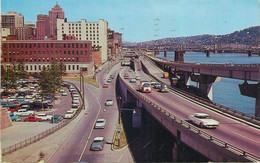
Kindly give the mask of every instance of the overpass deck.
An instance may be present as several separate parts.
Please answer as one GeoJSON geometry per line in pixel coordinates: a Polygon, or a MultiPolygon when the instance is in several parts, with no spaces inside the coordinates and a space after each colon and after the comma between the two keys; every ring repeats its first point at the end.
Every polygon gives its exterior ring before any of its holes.
{"type": "MultiPolygon", "coordinates": [[[[173,92],[164,94],[159,92],[158,93],[156,89],[152,89],[152,93],[143,94],[145,93],[140,93],[136,91],[132,92],[137,99],[139,100],[143,100],[137,95],[140,94],[154,103],[165,110],[172,115],[176,116],[184,121],[188,121],[188,116],[194,113],[198,112],[202,112],[210,114],[212,118],[217,119],[220,123],[219,128],[211,130],[205,129],[198,129],[208,134],[233,146],[246,152],[256,156],[256,157],[260,158],[260,130],[256,128],[251,127],[244,123],[228,117],[208,109],[203,105],[199,105],[182,97],[177,94],[173,92]]],[[[121,71],[120,75],[122,79],[126,84],[125,86],[130,89],[138,90],[138,84],[134,84],[129,82],[130,81],[122,78],[124,73],[125,72],[121,71]]],[[[142,71],[141,71],[136,73],[136,74],[141,76],[144,80],[150,80],[149,76],[142,71]]],[[[158,72],[154,66],[149,67],[149,71],[158,72]]],[[[130,74],[130,76],[134,76],[135,74],[130,74]]],[[[147,109],[152,109],[151,107],[147,109]]]]}

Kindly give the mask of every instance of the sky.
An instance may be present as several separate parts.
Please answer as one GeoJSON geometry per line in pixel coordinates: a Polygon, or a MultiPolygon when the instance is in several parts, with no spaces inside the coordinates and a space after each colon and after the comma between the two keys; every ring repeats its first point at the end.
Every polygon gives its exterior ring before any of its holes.
{"type": "MultiPolygon", "coordinates": [[[[87,21],[96,22],[100,19],[108,21],[110,29],[114,30],[123,34],[123,41],[139,42],[172,37],[195,36],[193,35],[211,34],[218,35],[231,33],[246,28],[260,25],[260,0],[57,0],[58,3],[64,11],[68,22],[75,22],[85,18],[87,21]]],[[[39,14],[48,14],[48,11],[56,5],[56,0],[1,0],[1,14],[5,14],[9,11],[15,11],[22,14],[25,22],[29,22],[36,23],[38,13],[39,14]]]]}

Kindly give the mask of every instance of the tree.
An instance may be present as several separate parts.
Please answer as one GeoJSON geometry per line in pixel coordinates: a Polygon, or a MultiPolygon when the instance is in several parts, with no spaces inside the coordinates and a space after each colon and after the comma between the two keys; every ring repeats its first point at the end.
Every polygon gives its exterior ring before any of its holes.
{"type": "Polygon", "coordinates": [[[9,92],[7,91],[11,89],[15,89],[17,88],[17,84],[16,82],[18,79],[18,77],[14,69],[14,67],[9,67],[9,65],[6,69],[6,70],[2,67],[1,71],[2,75],[1,73],[2,77],[1,78],[2,85],[3,83],[6,87],[5,88],[5,92],[9,92]]]}

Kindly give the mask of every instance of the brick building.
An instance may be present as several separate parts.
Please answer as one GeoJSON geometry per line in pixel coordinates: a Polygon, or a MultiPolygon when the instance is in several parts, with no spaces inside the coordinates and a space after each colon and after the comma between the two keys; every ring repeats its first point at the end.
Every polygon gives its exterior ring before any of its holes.
{"type": "Polygon", "coordinates": [[[121,51],[122,47],[122,34],[114,31],[115,30],[108,29],[108,56],[110,57],[118,55],[121,51]]]}
{"type": "Polygon", "coordinates": [[[25,70],[28,72],[40,72],[44,66],[48,67],[52,61],[62,62],[65,66],[66,72],[69,73],[79,73],[81,67],[87,68],[89,74],[93,72],[92,49],[92,45],[90,41],[68,40],[63,40],[59,41],[55,40],[33,40],[19,41],[2,41],[2,52],[1,56],[2,66],[5,68],[19,61],[23,61],[25,65],[25,70]]]}

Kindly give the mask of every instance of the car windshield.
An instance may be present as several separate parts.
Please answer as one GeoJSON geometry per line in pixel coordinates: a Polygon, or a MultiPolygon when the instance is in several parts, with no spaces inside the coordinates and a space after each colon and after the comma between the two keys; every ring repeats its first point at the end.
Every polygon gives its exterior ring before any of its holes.
{"type": "Polygon", "coordinates": [[[105,121],[101,120],[99,121],[96,122],[98,123],[103,123],[105,121]]]}
{"type": "Polygon", "coordinates": [[[146,83],[142,86],[146,87],[150,87],[150,84],[146,83]]]}

